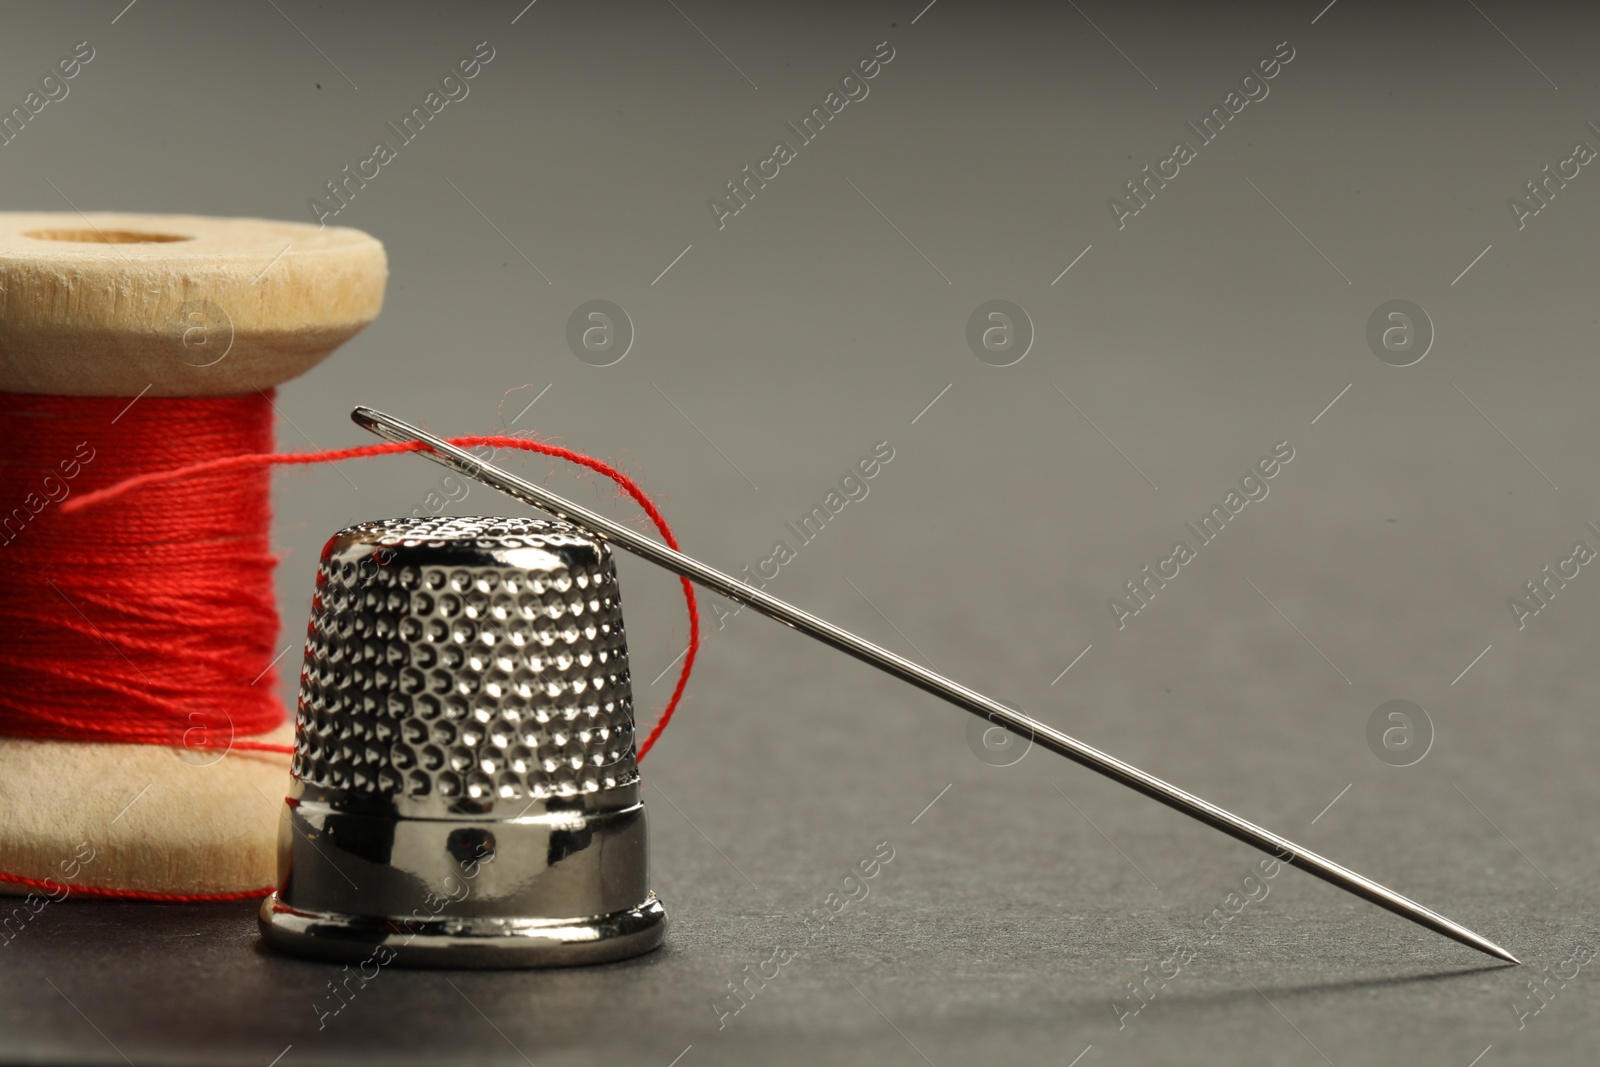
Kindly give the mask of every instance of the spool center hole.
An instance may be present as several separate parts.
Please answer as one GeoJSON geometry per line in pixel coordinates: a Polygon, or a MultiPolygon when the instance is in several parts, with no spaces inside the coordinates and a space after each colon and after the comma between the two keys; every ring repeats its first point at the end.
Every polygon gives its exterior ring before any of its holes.
{"type": "Polygon", "coordinates": [[[188,236],[114,229],[108,230],[86,229],[82,230],[39,230],[27,232],[23,235],[35,239],[53,241],[81,243],[108,244],[159,243],[193,240],[188,236]]]}

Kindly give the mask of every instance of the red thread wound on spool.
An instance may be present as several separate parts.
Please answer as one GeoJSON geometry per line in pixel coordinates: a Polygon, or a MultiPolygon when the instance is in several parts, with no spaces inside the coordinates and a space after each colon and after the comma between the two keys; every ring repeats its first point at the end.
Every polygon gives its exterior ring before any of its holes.
{"type": "MultiPolygon", "coordinates": [[[[0,392],[0,419],[18,442],[14,452],[0,459],[0,507],[14,502],[0,520],[0,625],[12,635],[0,648],[0,735],[57,740],[182,745],[201,737],[200,746],[291,753],[289,746],[234,739],[271,730],[284,720],[272,664],[279,625],[271,579],[276,562],[268,550],[270,467],[317,464],[425,449],[420,443],[388,443],[320,453],[272,454],[271,394],[192,398],[64,397],[0,392]],[[197,463],[183,461],[197,454],[218,457],[197,463]]],[[[611,479],[644,510],[671,548],[679,547],[666,519],[631,478],[601,461],[561,447],[507,435],[449,438],[460,447],[492,446],[532,451],[587,467],[611,479]]],[[[239,893],[171,894],[70,886],[0,872],[0,882],[126,899],[212,902],[262,896],[272,887],[239,893]]],[[[698,613],[692,583],[681,578],[689,619],[689,642],[674,692],[637,754],[641,761],[664,731],[684,694],[699,648],[698,613]]]]}
{"type": "Polygon", "coordinates": [[[74,497],[155,470],[181,465],[194,456],[263,452],[273,445],[269,395],[200,398],[69,397],[0,393],[0,418],[13,447],[0,466],[0,631],[0,734],[18,737],[158,744],[213,743],[272,730],[284,720],[272,665],[279,628],[269,548],[269,476],[264,469],[208,474],[160,484],[89,516],[69,516],[62,506],[74,497]]]}

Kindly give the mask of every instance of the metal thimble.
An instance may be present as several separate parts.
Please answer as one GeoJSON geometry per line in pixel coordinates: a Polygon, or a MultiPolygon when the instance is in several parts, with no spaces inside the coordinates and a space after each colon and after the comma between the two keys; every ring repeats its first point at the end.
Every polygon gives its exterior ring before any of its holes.
{"type": "Polygon", "coordinates": [[[613,559],[608,546],[568,523],[540,519],[442,518],[371,521],[342,530],[323,549],[305,648],[287,814],[280,827],[278,889],[261,904],[260,923],[266,942],[285,951],[331,959],[446,967],[552,966],[594,963],[636,955],[658,946],[664,933],[665,910],[648,887],[647,830],[637,767],[628,657],[613,559]]]}

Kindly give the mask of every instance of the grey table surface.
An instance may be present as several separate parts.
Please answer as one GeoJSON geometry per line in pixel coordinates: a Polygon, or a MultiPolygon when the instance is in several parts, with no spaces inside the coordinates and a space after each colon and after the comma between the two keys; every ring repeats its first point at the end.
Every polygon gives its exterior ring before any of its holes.
{"type": "MultiPolygon", "coordinates": [[[[375,325],[279,398],[284,447],[359,442],[347,411],[364,402],[454,433],[523,428],[624,464],[658,497],[689,552],[731,570],[755,563],[879,441],[895,458],[774,579],[771,590],[1389,884],[1502,942],[1530,965],[1507,968],[1290,870],[1212,936],[1201,923],[1245,887],[1256,853],[1042,752],[984,761],[964,715],[760,618],[708,611],[705,649],[680,718],[644,764],[656,886],[672,916],[664,948],[627,964],[560,972],[383,972],[336,1015],[321,1015],[333,969],[263,950],[250,906],[55,905],[0,951],[0,1061],[7,1063],[900,1063],[1537,1064],[1594,1062],[1600,978],[1564,962],[1599,945],[1595,585],[1586,566],[1522,626],[1507,602],[1581,540],[1598,547],[1594,249],[1600,180],[1573,145],[1598,146],[1600,10],[1575,3],[1003,4],[575,4],[215,6],[113,3],[13,6],[0,17],[0,101],[83,39],[96,58],[0,155],[0,185],[11,208],[178,211],[294,218],[481,40],[494,60],[332,219],[379,235],[392,257],[388,308],[375,325]],[[1121,627],[1109,605],[1281,441],[1294,451],[1268,487],[1121,627]],[[885,40],[894,58],[734,216],[707,206],[885,40]],[[624,307],[635,334],[625,359],[600,368],[568,351],[567,319],[591,298],[624,307]],[[1032,342],[1018,363],[968,347],[968,317],[993,298],[1024,309],[1032,342]],[[1391,699],[1415,703],[1421,760],[1394,767],[1368,741],[1368,720],[1391,699]],[[855,863],[885,842],[895,858],[820,936],[803,927],[855,863]],[[1419,363],[1368,345],[1368,320],[1391,299],[1413,302],[1419,363]],[[1191,129],[1273,53],[1291,54],[1215,138],[1204,144],[1191,129]],[[1142,205],[1124,189],[1183,140],[1195,154],[1142,205]],[[731,1016],[727,987],[783,948],[794,958],[731,1016]],[[1128,989],[1183,944],[1194,957],[1139,1001],[1128,989]]],[[[399,458],[279,476],[274,533],[287,634],[301,626],[320,542],[346,523],[412,511],[439,488],[437,468],[399,458]]],[[[627,559],[621,562],[640,715],[661,708],[686,631],[673,580],[627,559]]],[[[537,460],[518,467],[620,517],[633,514],[598,486],[537,460]]],[[[466,515],[519,509],[476,488],[447,506],[466,515]]]]}

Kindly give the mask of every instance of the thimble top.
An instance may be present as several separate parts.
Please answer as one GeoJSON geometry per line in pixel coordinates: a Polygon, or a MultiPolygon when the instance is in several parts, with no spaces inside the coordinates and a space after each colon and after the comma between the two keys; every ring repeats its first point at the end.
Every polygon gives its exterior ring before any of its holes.
{"type": "Polygon", "coordinates": [[[350,801],[386,803],[402,814],[494,812],[501,806],[558,808],[637,783],[630,673],[614,563],[608,546],[568,523],[540,519],[439,517],[384,520],[353,525],[330,538],[321,557],[301,679],[293,773],[305,785],[350,801]]]}

